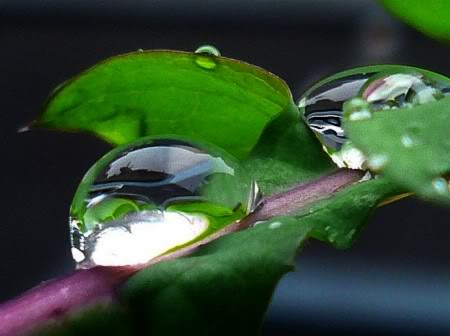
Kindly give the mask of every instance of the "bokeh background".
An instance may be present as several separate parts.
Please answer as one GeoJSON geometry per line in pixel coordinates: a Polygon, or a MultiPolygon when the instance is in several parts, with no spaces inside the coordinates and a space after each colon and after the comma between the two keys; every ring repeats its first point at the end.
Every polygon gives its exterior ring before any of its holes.
{"type": "MultiPolygon", "coordinates": [[[[450,46],[431,40],[392,18],[375,2],[370,0],[133,0],[88,1],[76,0],[0,0],[0,98],[2,214],[0,229],[0,301],[6,300],[45,280],[71,271],[74,267],[69,251],[68,208],[77,185],[85,172],[110,147],[97,139],[87,135],[37,131],[17,134],[17,129],[28,124],[38,113],[47,95],[56,85],[106,57],[135,50],[160,48],[192,50],[203,44],[214,44],[226,56],[243,60],[266,68],[286,80],[296,96],[322,77],[355,66],[382,63],[397,63],[417,66],[449,75],[450,46]]],[[[308,242],[298,260],[298,270],[284,278],[276,292],[264,326],[264,335],[425,335],[450,334],[450,211],[410,198],[379,209],[352,249],[339,251],[318,242],[308,242]]]]}

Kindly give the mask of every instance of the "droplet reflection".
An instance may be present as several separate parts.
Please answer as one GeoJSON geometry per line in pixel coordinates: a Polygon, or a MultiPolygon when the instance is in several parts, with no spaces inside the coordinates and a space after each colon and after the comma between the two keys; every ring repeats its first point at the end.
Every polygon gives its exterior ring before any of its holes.
{"type": "Polygon", "coordinates": [[[241,218],[254,209],[260,199],[258,187],[239,167],[235,160],[219,150],[196,145],[182,140],[160,139],[144,139],[133,145],[116,149],[109,153],[89,170],[80,185],[71,207],[71,237],[74,259],[79,263],[79,267],[90,267],[96,265],[125,265],[142,263],[179,245],[184,244],[203,234],[208,234],[218,230],[224,226],[241,218]]]}
{"type": "Polygon", "coordinates": [[[219,50],[213,46],[209,45],[205,45],[200,47],[195,50],[195,54],[197,54],[195,60],[196,64],[205,69],[210,70],[214,69],[217,65],[217,57],[220,57],[221,55],[219,50]]]}
{"type": "MultiPolygon", "coordinates": [[[[305,93],[301,98],[298,105],[303,115],[304,120],[322,143],[325,150],[339,167],[345,167],[355,169],[362,169],[365,165],[365,159],[359,149],[351,150],[355,146],[347,141],[342,124],[342,118],[346,117],[350,121],[363,121],[369,119],[378,111],[393,110],[400,108],[409,108],[441,99],[450,93],[450,85],[441,76],[415,68],[403,66],[382,66],[369,68],[373,71],[362,70],[351,74],[344,73],[333,76],[320,82],[305,93]],[[344,105],[349,115],[343,116],[344,105]]],[[[405,148],[409,148],[422,144],[419,132],[411,128],[400,141],[405,148]]]]}

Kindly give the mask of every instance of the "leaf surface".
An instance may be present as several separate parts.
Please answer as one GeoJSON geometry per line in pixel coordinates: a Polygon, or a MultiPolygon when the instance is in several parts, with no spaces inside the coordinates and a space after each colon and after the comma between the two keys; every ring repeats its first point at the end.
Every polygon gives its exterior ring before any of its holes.
{"type": "Polygon", "coordinates": [[[116,145],[132,142],[138,138],[149,135],[175,134],[212,143],[221,147],[237,157],[242,158],[253,148],[265,126],[290,106],[292,99],[289,89],[282,80],[265,70],[243,62],[226,58],[186,52],[156,50],[126,54],[110,58],[96,65],[58,87],[48,99],[41,116],[36,122],[36,126],[68,130],[81,130],[91,132],[116,145]]]}
{"type": "Polygon", "coordinates": [[[450,41],[450,2],[447,0],[429,0],[425,1],[421,0],[410,0],[406,1],[402,0],[381,0],[381,2],[388,11],[399,18],[406,23],[412,26],[418,30],[431,36],[442,40],[450,41]]]}
{"type": "Polygon", "coordinates": [[[403,189],[413,192],[426,199],[442,203],[450,204],[450,188],[446,179],[447,175],[450,171],[450,139],[449,135],[450,123],[450,95],[438,101],[429,103],[414,107],[383,111],[376,111],[369,119],[353,121],[344,120],[344,127],[351,141],[368,156],[369,165],[379,166],[385,176],[394,184],[400,185],[403,189]]]}
{"type": "Polygon", "coordinates": [[[287,272],[293,269],[296,254],[311,229],[308,225],[299,225],[294,218],[277,218],[251,229],[228,235],[207,245],[191,256],[154,265],[136,275],[127,283],[122,292],[125,304],[131,312],[135,325],[139,325],[144,334],[153,335],[170,335],[185,334],[208,335],[254,335],[258,333],[266,310],[278,280],[287,272]]]}

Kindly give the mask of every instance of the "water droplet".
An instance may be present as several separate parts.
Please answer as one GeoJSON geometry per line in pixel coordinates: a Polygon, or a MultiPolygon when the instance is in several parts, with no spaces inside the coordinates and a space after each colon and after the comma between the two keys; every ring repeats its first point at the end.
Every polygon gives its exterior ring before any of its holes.
{"type": "Polygon", "coordinates": [[[371,170],[377,172],[381,171],[385,166],[388,162],[388,158],[386,155],[380,154],[379,154],[371,156],[367,161],[367,164],[370,169],[371,170]]]}
{"type": "Polygon", "coordinates": [[[211,45],[205,45],[201,46],[195,50],[195,53],[200,54],[204,54],[212,56],[220,57],[221,55],[220,51],[215,47],[211,45]]]}
{"type": "Polygon", "coordinates": [[[144,52],[144,50],[142,49],[137,49],[137,52],[144,52]]]}
{"type": "Polygon", "coordinates": [[[351,239],[353,238],[356,232],[356,231],[357,230],[354,229],[350,230],[346,237],[346,238],[350,240],[351,239]]]}
{"type": "Polygon", "coordinates": [[[71,237],[73,256],[79,267],[85,268],[97,265],[126,265],[143,263],[175,247],[189,242],[201,235],[211,233],[243,217],[255,208],[260,199],[259,188],[243,171],[232,157],[215,148],[207,148],[186,141],[166,139],[143,139],[132,145],[115,149],[100,160],[91,168],[83,179],[74,198],[71,209],[71,237]]]}
{"type": "Polygon", "coordinates": [[[421,128],[418,126],[411,126],[406,129],[406,130],[405,134],[401,137],[401,141],[402,145],[406,148],[410,148],[424,144],[421,138],[421,128]]]}
{"type": "Polygon", "coordinates": [[[435,178],[432,182],[432,184],[434,191],[438,194],[446,196],[447,195],[450,193],[450,185],[448,181],[444,178],[440,177],[439,178],[435,178]]]}
{"type": "MultiPolygon", "coordinates": [[[[306,92],[301,98],[298,105],[304,120],[322,143],[325,150],[339,167],[346,167],[354,169],[361,169],[361,157],[350,150],[354,145],[348,143],[342,125],[343,111],[345,102],[349,121],[356,121],[366,120],[379,111],[394,110],[398,108],[407,108],[438,100],[450,93],[450,86],[448,82],[443,82],[442,78],[429,72],[422,72],[418,69],[409,67],[387,66],[381,66],[379,71],[363,71],[349,75],[346,73],[338,74],[322,81],[306,92]],[[345,149],[346,155],[340,152],[345,149]]],[[[411,143],[416,143],[416,139],[405,139],[407,146],[411,143]]]]}
{"type": "Polygon", "coordinates": [[[414,142],[412,138],[407,134],[406,134],[401,137],[402,146],[403,145],[405,147],[410,148],[414,146],[414,142]]]}
{"type": "Polygon", "coordinates": [[[217,65],[217,57],[220,57],[221,55],[219,50],[213,46],[209,45],[205,45],[196,49],[195,53],[197,54],[195,60],[196,64],[205,69],[211,70],[215,68],[217,65]]]}
{"type": "Polygon", "coordinates": [[[330,233],[328,237],[328,241],[331,243],[334,243],[335,242],[338,235],[338,233],[337,232],[334,232],[330,233]]]}
{"type": "Polygon", "coordinates": [[[278,221],[274,222],[273,222],[269,225],[269,229],[277,229],[281,227],[282,225],[282,223],[278,221]]]}

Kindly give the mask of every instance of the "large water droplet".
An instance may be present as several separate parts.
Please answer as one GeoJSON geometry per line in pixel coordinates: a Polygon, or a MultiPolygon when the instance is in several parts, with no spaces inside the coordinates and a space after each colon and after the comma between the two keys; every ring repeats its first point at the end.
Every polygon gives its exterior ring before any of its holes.
{"type": "Polygon", "coordinates": [[[218,149],[201,146],[181,140],[159,139],[144,139],[133,145],[113,150],[93,166],[88,172],[81,183],[72,203],[70,219],[73,256],[79,267],[91,267],[95,265],[127,265],[143,263],[177,246],[185,244],[199,237],[216,231],[228,224],[240,219],[255,208],[260,199],[258,187],[239,167],[235,160],[218,149]]]}
{"type": "Polygon", "coordinates": [[[220,51],[216,48],[214,46],[208,45],[204,45],[196,49],[195,53],[197,54],[195,60],[196,63],[201,67],[209,70],[214,69],[217,65],[217,60],[216,58],[221,56],[220,51]]]}
{"type": "MultiPolygon", "coordinates": [[[[438,100],[450,93],[450,85],[440,76],[414,68],[394,66],[391,70],[385,71],[390,67],[380,67],[381,71],[354,73],[350,75],[346,73],[338,74],[322,81],[306,92],[301,98],[298,105],[306,122],[322,143],[325,150],[339,167],[346,167],[354,169],[360,169],[365,166],[361,162],[361,151],[353,151],[354,145],[348,142],[342,127],[343,109],[344,103],[348,101],[346,108],[349,112],[347,117],[351,121],[365,121],[378,111],[391,109],[411,107],[438,100]]],[[[420,142],[414,131],[404,135],[407,137],[401,140],[404,146],[414,146],[420,142]]]]}

